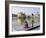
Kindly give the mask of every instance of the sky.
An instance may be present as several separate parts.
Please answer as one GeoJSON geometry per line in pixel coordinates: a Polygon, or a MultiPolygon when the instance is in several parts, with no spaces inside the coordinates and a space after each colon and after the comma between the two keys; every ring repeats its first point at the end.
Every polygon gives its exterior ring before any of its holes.
{"type": "Polygon", "coordinates": [[[18,12],[24,12],[25,14],[29,14],[36,13],[34,14],[39,13],[40,13],[40,8],[38,7],[24,7],[12,6],[12,10],[11,10],[13,14],[16,14],[18,12]]]}

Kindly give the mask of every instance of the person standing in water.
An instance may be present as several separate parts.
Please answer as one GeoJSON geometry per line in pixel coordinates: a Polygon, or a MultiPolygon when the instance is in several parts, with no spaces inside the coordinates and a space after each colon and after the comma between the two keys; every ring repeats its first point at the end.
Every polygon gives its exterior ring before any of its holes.
{"type": "Polygon", "coordinates": [[[35,17],[33,13],[32,14],[32,27],[34,27],[35,17]]]}

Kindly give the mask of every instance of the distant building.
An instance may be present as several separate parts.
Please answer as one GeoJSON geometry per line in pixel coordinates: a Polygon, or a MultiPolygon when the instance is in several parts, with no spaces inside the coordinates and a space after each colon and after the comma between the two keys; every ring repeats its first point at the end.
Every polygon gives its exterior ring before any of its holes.
{"type": "Polygon", "coordinates": [[[22,24],[26,18],[26,15],[22,13],[24,12],[17,12],[17,15],[16,13],[18,20],[17,18],[18,23],[22,24]]]}
{"type": "Polygon", "coordinates": [[[16,16],[17,14],[17,17],[19,17],[21,16],[21,13],[17,12],[16,16]]]}

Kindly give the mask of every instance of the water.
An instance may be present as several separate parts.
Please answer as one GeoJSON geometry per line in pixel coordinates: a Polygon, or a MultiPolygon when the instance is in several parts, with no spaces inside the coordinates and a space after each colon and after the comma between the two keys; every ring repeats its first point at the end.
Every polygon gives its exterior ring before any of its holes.
{"type": "MultiPolygon", "coordinates": [[[[24,26],[24,24],[19,24],[20,22],[20,20],[18,24],[17,19],[18,18],[14,17],[12,19],[12,31],[24,31],[28,29],[32,28],[32,25],[30,21],[26,19],[27,20],[29,25],[28,24],[29,28],[25,29],[24,26]]],[[[34,28],[35,27],[37,26],[40,25],[40,17],[36,17],[35,20],[34,28]]],[[[37,28],[33,30],[40,30],[40,27],[37,28]]]]}

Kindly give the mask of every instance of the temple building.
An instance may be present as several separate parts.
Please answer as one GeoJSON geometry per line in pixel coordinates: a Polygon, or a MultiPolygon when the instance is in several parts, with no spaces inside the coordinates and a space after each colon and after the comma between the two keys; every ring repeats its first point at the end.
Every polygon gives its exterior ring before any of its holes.
{"type": "Polygon", "coordinates": [[[17,14],[16,14],[18,19],[17,20],[18,23],[21,24],[23,23],[26,17],[24,13],[23,15],[23,12],[17,12],[17,14]]]}

